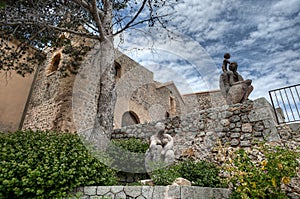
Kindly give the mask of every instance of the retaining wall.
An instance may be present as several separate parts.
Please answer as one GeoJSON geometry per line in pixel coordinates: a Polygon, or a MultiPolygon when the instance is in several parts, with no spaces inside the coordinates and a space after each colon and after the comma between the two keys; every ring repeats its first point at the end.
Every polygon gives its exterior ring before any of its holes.
{"type": "Polygon", "coordinates": [[[207,109],[197,112],[179,117],[175,117],[160,121],[124,127],[120,129],[116,129],[112,135],[112,139],[120,139],[133,137],[148,140],[152,135],[156,133],[155,124],[158,122],[162,122],[166,124],[166,133],[171,134],[174,139],[174,149],[176,157],[177,158],[191,151],[196,158],[202,158],[210,153],[212,149],[218,142],[219,139],[223,145],[229,145],[233,147],[250,147],[258,141],[266,141],[271,142],[280,140],[280,136],[276,127],[276,120],[271,106],[265,98],[260,98],[253,101],[249,101],[243,104],[227,105],[220,107],[207,109]]]}
{"type": "Polygon", "coordinates": [[[77,189],[76,192],[80,192],[84,195],[81,196],[82,199],[94,199],[98,198],[105,197],[113,199],[169,199],[173,198],[180,199],[212,199],[210,198],[218,199],[225,199],[230,197],[230,193],[229,189],[213,188],[206,187],[184,186],[90,186],[88,187],[82,187],[77,189]]]}

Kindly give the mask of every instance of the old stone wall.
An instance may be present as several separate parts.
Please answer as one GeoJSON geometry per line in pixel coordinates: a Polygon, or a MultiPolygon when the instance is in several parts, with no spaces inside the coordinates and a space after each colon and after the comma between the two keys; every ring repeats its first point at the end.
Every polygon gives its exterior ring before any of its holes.
{"type": "Polygon", "coordinates": [[[132,112],[137,116],[140,123],[144,123],[163,119],[167,116],[171,116],[180,115],[182,112],[182,107],[184,107],[184,103],[175,85],[171,82],[164,84],[153,81],[153,73],[129,58],[123,54],[119,54],[116,59],[116,61],[119,65],[121,69],[120,72],[120,76],[117,80],[116,87],[117,100],[116,101],[114,117],[114,127],[119,129],[122,125],[122,116],[127,112],[132,112]]]}
{"type": "Polygon", "coordinates": [[[75,192],[82,193],[81,199],[85,199],[106,197],[114,199],[123,199],[127,198],[144,199],[161,199],[165,198],[166,199],[170,198],[183,199],[208,199],[212,198],[217,199],[225,199],[230,197],[230,193],[229,189],[217,188],[202,187],[188,186],[89,186],[87,187],[82,187],[75,190],[75,192]]]}
{"type": "Polygon", "coordinates": [[[196,93],[186,94],[182,96],[185,103],[186,108],[185,113],[186,114],[199,111],[210,108],[218,107],[222,106],[226,104],[226,102],[222,95],[220,90],[216,90],[214,91],[200,92],[196,93]]]}
{"type": "Polygon", "coordinates": [[[300,146],[300,123],[292,123],[288,124],[283,124],[277,125],[277,129],[281,138],[282,141],[285,146],[292,149],[296,149],[296,147],[300,146]]]}
{"type": "MultiPolygon", "coordinates": [[[[48,71],[52,61],[51,57],[57,53],[55,51],[53,54],[49,54],[44,66],[39,68],[36,80],[33,84],[33,90],[32,95],[29,102],[28,107],[22,129],[31,129],[35,130],[39,129],[60,130],[68,132],[74,131],[74,126],[73,126],[71,109],[72,105],[72,86],[76,75],[71,75],[64,78],[61,73],[56,69],[52,71],[48,71]]],[[[62,54],[58,65],[68,58],[65,58],[62,54]]]]}
{"type": "MultiPolygon", "coordinates": [[[[174,147],[176,158],[187,155],[192,155],[200,159],[205,158],[218,143],[219,139],[223,145],[228,145],[234,147],[250,147],[257,141],[266,141],[270,142],[275,141],[279,141],[280,137],[276,127],[276,124],[272,108],[265,98],[260,98],[254,101],[248,101],[247,103],[231,105],[232,106],[225,105],[220,107],[203,110],[183,116],[170,118],[166,120],[162,120],[166,125],[166,132],[172,135],[174,139],[174,147]]],[[[148,140],[150,136],[156,133],[155,125],[157,122],[148,123],[130,126],[115,130],[112,136],[115,139],[130,137],[142,138],[148,140]]]]}

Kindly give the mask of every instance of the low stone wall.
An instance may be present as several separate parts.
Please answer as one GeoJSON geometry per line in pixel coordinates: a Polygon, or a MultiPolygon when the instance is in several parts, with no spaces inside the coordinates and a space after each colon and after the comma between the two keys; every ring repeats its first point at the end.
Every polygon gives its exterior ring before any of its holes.
{"type": "Polygon", "coordinates": [[[215,188],[204,187],[186,186],[90,186],[78,188],[75,192],[80,192],[83,194],[80,199],[93,199],[105,197],[113,199],[169,199],[173,198],[180,199],[212,199],[210,198],[219,199],[225,199],[230,197],[230,193],[229,189],[215,188]]]}
{"type": "MultiPolygon", "coordinates": [[[[277,130],[275,117],[271,106],[265,98],[260,98],[254,101],[250,101],[246,103],[207,109],[180,117],[175,117],[160,121],[166,124],[167,133],[171,134],[174,139],[174,149],[176,157],[177,158],[188,153],[190,153],[197,158],[202,158],[210,153],[214,146],[218,144],[219,139],[223,145],[229,145],[233,147],[251,147],[256,141],[279,141],[280,137],[277,130]]],[[[148,140],[152,135],[156,133],[155,125],[158,122],[153,122],[151,123],[141,124],[124,127],[120,129],[116,129],[112,135],[112,139],[119,139],[132,137],[144,139],[148,140]]]]}
{"type": "Polygon", "coordinates": [[[300,146],[300,123],[291,123],[289,124],[281,124],[277,126],[277,129],[279,134],[281,138],[282,143],[287,147],[291,149],[296,149],[296,147],[300,146]]]}

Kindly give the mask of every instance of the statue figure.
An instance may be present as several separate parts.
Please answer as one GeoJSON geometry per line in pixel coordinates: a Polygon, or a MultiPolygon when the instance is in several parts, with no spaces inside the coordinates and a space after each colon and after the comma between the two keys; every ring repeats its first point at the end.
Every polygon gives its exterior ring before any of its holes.
{"type": "Polygon", "coordinates": [[[166,165],[171,164],[175,159],[174,151],[173,150],[174,142],[172,136],[164,133],[165,127],[166,126],[162,123],[160,122],[155,125],[155,127],[158,132],[150,138],[150,144],[149,148],[146,152],[146,156],[145,161],[147,171],[151,170],[152,167],[156,165],[157,163],[160,167],[162,163],[166,165]]]}
{"type": "Polygon", "coordinates": [[[221,74],[220,79],[220,86],[221,92],[224,97],[226,100],[227,104],[243,103],[244,102],[248,100],[248,97],[253,90],[252,82],[253,81],[249,79],[245,80],[243,78],[237,71],[238,64],[235,62],[231,62],[229,65],[229,71],[227,71],[223,70],[223,74],[221,74]]]}
{"type": "Polygon", "coordinates": [[[230,64],[230,60],[229,62],[230,57],[231,57],[229,53],[225,53],[224,56],[224,58],[222,66],[222,70],[223,72],[220,77],[220,88],[221,92],[225,99],[226,99],[226,97],[230,87],[229,81],[229,77],[227,73],[228,72],[227,67],[228,64],[230,64]]]}
{"type": "Polygon", "coordinates": [[[230,61],[229,60],[231,56],[229,53],[225,53],[224,56],[224,58],[222,66],[222,71],[225,72],[227,71],[227,64],[230,64],[230,61]]]}

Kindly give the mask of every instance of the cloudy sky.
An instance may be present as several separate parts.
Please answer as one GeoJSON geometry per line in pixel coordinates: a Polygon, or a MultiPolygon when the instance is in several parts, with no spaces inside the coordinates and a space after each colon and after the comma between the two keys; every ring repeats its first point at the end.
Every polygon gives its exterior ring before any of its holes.
{"type": "Polygon", "coordinates": [[[198,92],[218,89],[218,82],[224,53],[228,52],[232,55],[230,61],[235,61],[239,63],[238,71],[244,78],[253,80],[254,90],[249,99],[255,99],[259,97],[268,97],[268,91],[270,90],[300,83],[300,0],[294,0],[183,0],[179,0],[173,7],[172,21],[168,23],[168,27],[172,31],[173,39],[169,39],[164,33],[153,32],[145,35],[142,31],[136,31],[121,35],[124,40],[119,46],[129,56],[154,72],[156,80],[163,82],[173,80],[182,94],[193,92],[198,92]]]}

